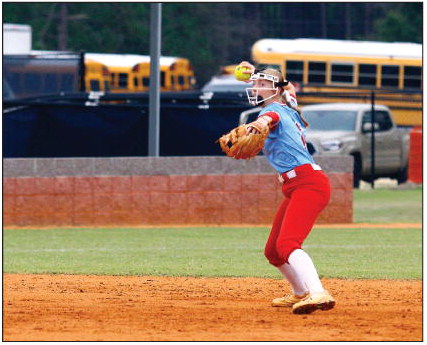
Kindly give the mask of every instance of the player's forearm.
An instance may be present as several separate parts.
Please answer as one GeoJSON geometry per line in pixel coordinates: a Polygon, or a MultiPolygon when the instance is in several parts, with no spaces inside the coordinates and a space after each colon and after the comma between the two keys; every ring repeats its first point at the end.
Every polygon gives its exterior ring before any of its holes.
{"type": "Polygon", "coordinates": [[[260,120],[264,122],[271,128],[276,126],[280,121],[280,117],[278,113],[271,111],[269,111],[259,116],[257,120],[260,120]]]}

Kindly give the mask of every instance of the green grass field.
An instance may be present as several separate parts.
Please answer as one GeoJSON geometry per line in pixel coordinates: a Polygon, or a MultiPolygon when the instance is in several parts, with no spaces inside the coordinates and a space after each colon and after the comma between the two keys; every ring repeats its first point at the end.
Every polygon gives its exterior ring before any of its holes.
{"type": "MultiPolygon", "coordinates": [[[[279,273],[264,259],[263,248],[270,229],[258,228],[104,228],[70,229],[25,229],[3,230],[3,271],[13,273],[55,273],[78,274],[198,276],[249,277],[263,277],[280,278],[279,273]]],[[[321,276],[354,279],[360,278],[393,279],[422,279],[422,229],[405,228],[373,229],[361,228],[355,224],[353,228],[316,228],[309,236],[304,247],[312,257],[321,276]]],[[[355,191],[355,219],[359,222],[383,223],[388,213],[390,222],[421,222],[421,189],[413,191],[390,190],[355,191]],[[412,218],[406,218],[407,213],[413,214],[412,218]],[[387,209],[389,204],[393,205],[392,210],[387,209]],[[407,210],[408,204],[413,209],[407,210]]]]}
{"type": "Polygon", "coordinates": [[[414,189],[401,190],[397,189],[384,189],[364,190],[354,189],[354,222],[359,223],[422,223],[422,188],[418,187],[414,189]]]}

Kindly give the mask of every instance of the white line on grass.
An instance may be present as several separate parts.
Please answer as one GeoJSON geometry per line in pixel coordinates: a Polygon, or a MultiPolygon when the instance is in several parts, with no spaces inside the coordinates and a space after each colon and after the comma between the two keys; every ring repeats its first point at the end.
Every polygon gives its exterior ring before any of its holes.
{"type": "MultiPolygon", "coordinates": [[[[3,251],[6,253],[26,253],[49,252],[102,252],[106,251],[111,252],[123,251],[128,252],[141,252],[158,250],[165,251],[172,249],[168,247],[145,247],[132,249],[130,248],[119,248],[109,247],[107,248],[48,248],[26,249],[7,249],[3,251]]],[[[327,248],[350,249],[379,248],[422,248],[422,244],[398,244],[394,245],[390,244],[352,244],[344,245],[322,244],[315,244],[311,245],[304,245],[303,248],[327,248]]],[[[235,247],[232,249],[250,249],[257,250],[260,248],[252,247],[245,247],[239,248],[235,247]]],[[[209,250],[224,250],[224,247],[210,247],[209,250]]],[[[172,248],[176,251],[189,249],[187,248],[172,248]]]]}

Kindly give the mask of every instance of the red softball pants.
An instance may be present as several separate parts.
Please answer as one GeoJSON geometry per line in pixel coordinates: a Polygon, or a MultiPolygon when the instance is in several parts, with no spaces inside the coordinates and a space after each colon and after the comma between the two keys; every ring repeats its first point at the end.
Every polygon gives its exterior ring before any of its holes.
{"type": "Polygon", "coordinates": [[[318,216],[328,203],[330,198],[330,184],[327,176],[322,170],[314,170],[310,164],[306,164],[295,169],[296,176],[292,178],[287,178],[285,174],[282,174],[285,180],[282,186],[282,191],[285,197],[278,209],[274,218],[272,228],[265,249],[265,256],[272,265],[278,267],[288,262],[288,258],[294,250],[300,249],[304,241],[310,232],[318,216]]]}

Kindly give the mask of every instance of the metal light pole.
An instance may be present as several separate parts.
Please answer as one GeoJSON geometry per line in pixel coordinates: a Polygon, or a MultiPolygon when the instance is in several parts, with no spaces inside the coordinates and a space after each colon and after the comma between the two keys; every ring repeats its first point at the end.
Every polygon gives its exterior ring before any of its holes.
{"type": "Polygon", "coordinates": [[[371,188],[374,189],[375,168],[375,95],[374,91],[372,91],[371,96],[371,188]]]}
{"type": "Polygon", "coordinates": [[[148,155],[156,157],[159,156],[159,146],[160,124],[160,67],[161,45],[161,3],[152,3],[150,11],[150,71],[149,94],[149,130],[148,155]]]}

